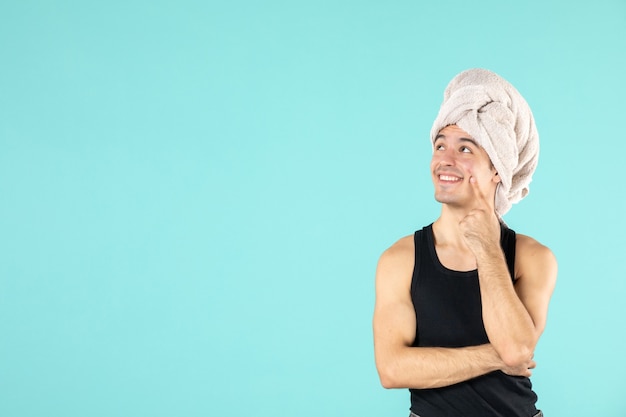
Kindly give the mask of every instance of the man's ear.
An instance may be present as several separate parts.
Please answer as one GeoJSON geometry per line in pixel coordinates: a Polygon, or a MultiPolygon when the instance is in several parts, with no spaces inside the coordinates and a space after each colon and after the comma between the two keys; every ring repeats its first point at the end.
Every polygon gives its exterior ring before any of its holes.
{"type": "Polygon", "coordinates": [[[496,183],[500,183],[501,182],[501,178],[498,174],[498,172],[494,170],[494,177],[493,175],[492,181],[496,183]]]}

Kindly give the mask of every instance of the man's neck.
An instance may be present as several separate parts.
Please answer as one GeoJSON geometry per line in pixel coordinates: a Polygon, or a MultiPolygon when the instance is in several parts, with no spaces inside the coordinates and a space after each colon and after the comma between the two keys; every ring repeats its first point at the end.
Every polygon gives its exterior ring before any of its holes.
{"type": "Polygon", "coordinates": [[[462,248],[466,247],[465,242],[458,224],[470,213],[471,209],[451,206],[443,204],[440,216],[433,224],[433,232],[435,239],[436,245],[449,245],[455,247],[462,248]]]}
{"type": "Polygon", "coordinates": [[[439,219],[434,222],[433,228],[437,230],[446,241],[461,241],[462,239],[461,232],[459,226],[460,221],[467,216],[471,210],[464,208],[456,208],[443,203],[439,219]]]}

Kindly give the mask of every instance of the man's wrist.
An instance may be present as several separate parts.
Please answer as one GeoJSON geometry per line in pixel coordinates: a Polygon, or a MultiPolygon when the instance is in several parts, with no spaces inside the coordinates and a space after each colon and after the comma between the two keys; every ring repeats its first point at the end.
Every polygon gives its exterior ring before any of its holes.
{"type": "Polygon", "coordinates": [[[481,265],[491,265],[497,262],[502,262],[506,263],[506,259],[502,250],[499,244],[496,245],[492,244],[484,244],[479,247],[475,254],[476,259],[478,268],[480,269],[481,265]]]}
{"type": "Polygon", "coordinates": [[[483,344],[485,345],[476,346],[478,353],[479,361],[485,373],[487,373],[499,370],[502,368],[502,363],[501,359],[499,355],[495,349],[491,344],[483,344]]]}

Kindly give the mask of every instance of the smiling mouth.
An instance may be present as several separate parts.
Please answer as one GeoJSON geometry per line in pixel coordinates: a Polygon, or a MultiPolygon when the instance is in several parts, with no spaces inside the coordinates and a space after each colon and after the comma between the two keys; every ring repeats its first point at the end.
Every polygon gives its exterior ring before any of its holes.
{"type": "Polygon", "coordinates": [[[462,180],[462,178],[456,176],[446,175],[439,175],[439,177],[440,181],[449,182],[458,182],[462,180]]]}

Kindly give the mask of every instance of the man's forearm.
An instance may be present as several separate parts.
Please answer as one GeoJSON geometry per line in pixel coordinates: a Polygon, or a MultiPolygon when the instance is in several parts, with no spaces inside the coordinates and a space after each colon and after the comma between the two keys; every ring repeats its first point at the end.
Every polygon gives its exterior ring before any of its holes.
{"type": "Polygon", "coordinates": [[[493,248],[480,254],[477,258],[484,324],[486,332],[491,343],[505,363],[510,366],[515,366],[531,358],[536,341],[535,328],[530,315],[517,295],[510,277],[504,255],[500,249],[493,248]]]}
{"type": "Polygon", "coordinates": [[[386,362],[379,365],[379,372],[382,384],[386,388],[413,388],[417,389],[436,388],[452,385],[464,381],[501,369],[503,364],[496,351],[491,344],[477,346],[457,348],[403,347],[389,354],[386,362]]]}

